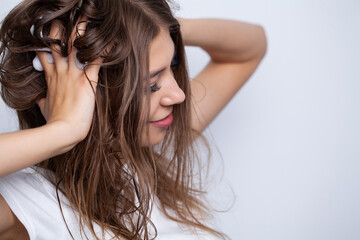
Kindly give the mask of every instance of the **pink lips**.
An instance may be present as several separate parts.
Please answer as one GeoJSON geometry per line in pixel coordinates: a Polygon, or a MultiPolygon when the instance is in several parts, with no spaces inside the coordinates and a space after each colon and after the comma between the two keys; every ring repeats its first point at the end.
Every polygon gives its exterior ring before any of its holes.
{"type": "Polygon", "coordinates": [[[165,118],[161,120],[157,121],[152,121],[151,124],[152,124],[159,127],[168,127],[172,124],[173,120],[173,115],[172,113],[170,114],[165,118]]]}

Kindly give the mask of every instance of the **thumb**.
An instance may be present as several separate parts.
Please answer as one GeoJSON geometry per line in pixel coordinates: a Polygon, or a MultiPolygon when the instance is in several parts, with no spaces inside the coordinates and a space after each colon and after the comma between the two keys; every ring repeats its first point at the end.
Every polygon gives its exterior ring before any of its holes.
{"type": "Polygon", "coordinates": [[[38,105],[43,116],[46,120],[47,122],[47,118],[45,112],[45,98],[43,98],[37,101],[37,105],[38,105]]]}

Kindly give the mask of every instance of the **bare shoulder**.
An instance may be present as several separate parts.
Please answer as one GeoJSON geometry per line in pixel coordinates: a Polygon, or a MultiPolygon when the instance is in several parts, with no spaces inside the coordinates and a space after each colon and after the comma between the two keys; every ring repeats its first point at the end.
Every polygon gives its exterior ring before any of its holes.
{"type": "Polygon", "coordinates": [[[29,239],[28,233],[23,224],[22,224],[11,210],[9,206],[6,201],[0,193],[0,213],[1,211],[0,218],[0,239],[22,239],[26,240],[29,239]]]}

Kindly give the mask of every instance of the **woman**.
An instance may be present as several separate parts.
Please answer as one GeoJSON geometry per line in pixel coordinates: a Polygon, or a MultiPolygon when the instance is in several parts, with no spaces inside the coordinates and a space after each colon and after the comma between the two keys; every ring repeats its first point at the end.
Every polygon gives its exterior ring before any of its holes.
{"type": "Polygon", "coordinates": [[[0,135],[0,152],[1,158],[0,177],[0,211],[0,238],[27,239],[149,239],[155,237],[167,239],[214,239],[224,235],[208,226],[206,221],[209,211],[204,203],[202,190],[194,185],[196,156],[192,143],[215,117],[255,70],[265,53],[266,41],[263,29],[259,26],[233,21],[209,19],[190,20],[174,18],[166,0],[27,0],[15,8],[3,22],[0,35],[2,43],[1,50],[2,57],[1,68],[2,97],[9,106],[17,110],[21,131],[0,135]],[[190,82],[188,79],[183,44],[201,47],[210,55],[211,60],[204,70],[190,82]]]}

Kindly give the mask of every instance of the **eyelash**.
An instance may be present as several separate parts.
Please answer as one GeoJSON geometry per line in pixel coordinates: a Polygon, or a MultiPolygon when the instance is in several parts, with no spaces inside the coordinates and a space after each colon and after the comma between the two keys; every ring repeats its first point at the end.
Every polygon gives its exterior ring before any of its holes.
{"type": "Polygon", "coordinates": [[[153,93],[159,90],[160,88],[160,87],[156,81],[155,83],[150,86],[150,92],[153,93]]]}

